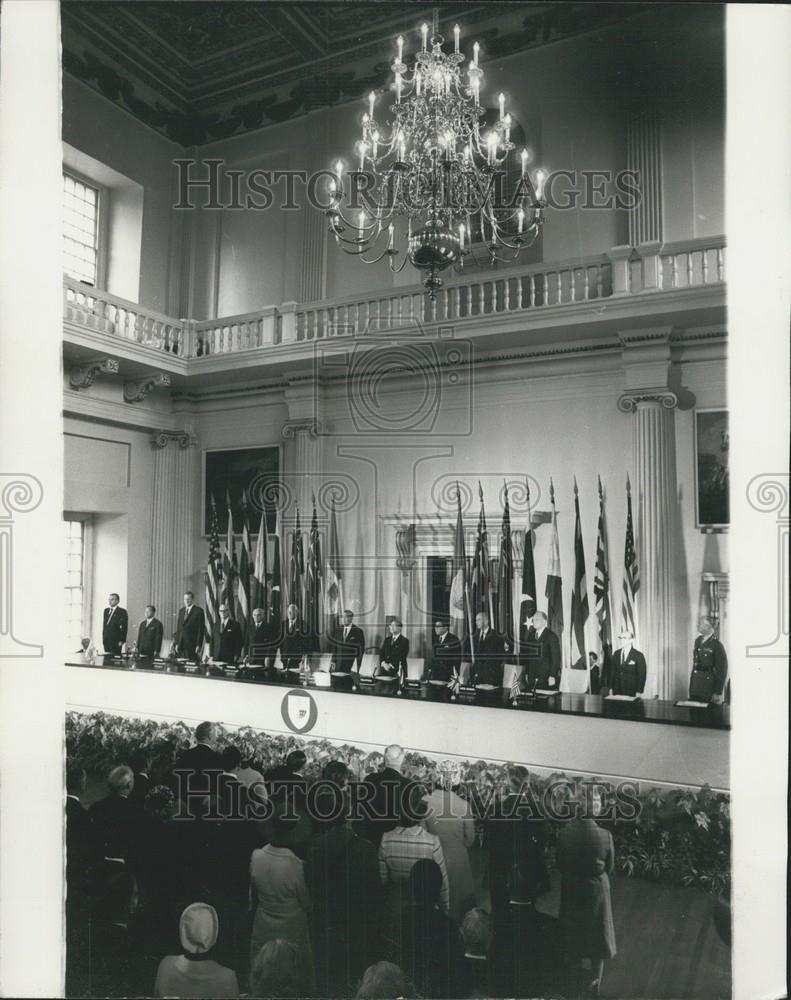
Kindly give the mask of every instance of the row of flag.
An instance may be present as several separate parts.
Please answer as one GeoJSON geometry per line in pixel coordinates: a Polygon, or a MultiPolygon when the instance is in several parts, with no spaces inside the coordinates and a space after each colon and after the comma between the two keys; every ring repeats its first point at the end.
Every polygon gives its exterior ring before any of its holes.
{"type": "MultiPolygon", "coordinates": [[[[245,632],[251,626],[253,609],[263,608],[267,624],[281,623],[288,602],[296,605],[308,633],[318,650],[321,636],[333,630],[344,607],[341,566],[335,507],[330,514],[326,554],[323,550],[314,497],[306,558],[298,507],[288,543],[288,574],[284,579],[284,550],[279,514],[276,518],[274,535],[270,539],[266,511],[261,514],[255,549],[251,545],[248,506],[242,496],[241,546],[238,555],[230,496],[226,494],[228,517],[226,538],[221,546],[216,500],[211,498],[209,553],[206,575],[206,642],[210,642],[224,601],[245,632]]],[[[512,531],[508,490],[505,486],[496,587],[492,585],[488,535],[483,492],[479,482],[480,507],[474,556],[467,560],[460,493],[457,489],[457,516],[450,599],[451,628],[475,655],[475,617],[485,610],[493,627],[514,647],[524,636],[525,624],[538,609],[529,488],[518,617],[515,613],[512,531]]],[[[575,478],[574,576],[571,594],[571,618],[567,645],[565,638],[562,577],[554,484],[550,481],[550,554],[544,589],[549,629],[561,638],[565,665],[572,673],[565,677],[565,689],[583,691],[589,686],[586,634],[590,616],[578,489],[575,478]]],[[[612,619],[604,495],[599,478],[599,520],[593,588],[600,669],[606,668],[613,649],[612,619]]],[[[626,478],[627,516],[619,626],[637,635],[636,597],[640,584],[635,544],[630,483],[626,478]]]]}

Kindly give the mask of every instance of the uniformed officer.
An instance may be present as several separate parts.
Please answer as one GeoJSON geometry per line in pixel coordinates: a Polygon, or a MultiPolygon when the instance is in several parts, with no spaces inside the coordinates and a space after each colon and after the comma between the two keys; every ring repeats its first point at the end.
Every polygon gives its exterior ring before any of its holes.
{"type": "Polygon", "coordinates": [[[695,639],[693,649],[693,666],[690,679],[689,696],[691,700],[719,704],[723,703],[723,693],[728,671],[727,655],[723,645],[716,636],[712,619],[703,615],[698,622],[698,634],[695,639]]]}

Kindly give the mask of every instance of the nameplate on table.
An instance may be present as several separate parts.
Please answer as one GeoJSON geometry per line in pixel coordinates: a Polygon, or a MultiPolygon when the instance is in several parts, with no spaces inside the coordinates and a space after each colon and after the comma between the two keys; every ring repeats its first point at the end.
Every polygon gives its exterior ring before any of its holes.
{"type": "Polygon", "coordinates": [[[711,703],[689,700],[682,700],[675,702],[675,707],[703,708],[709,708],[711,703]]]}
{"type": "Polygon", "coordinates": [[[605,696],[604,700],[609,701],[631,702],[635,702],[637,699],[637,695],[633,696],[618,694],[611,694],[605,696]]]}

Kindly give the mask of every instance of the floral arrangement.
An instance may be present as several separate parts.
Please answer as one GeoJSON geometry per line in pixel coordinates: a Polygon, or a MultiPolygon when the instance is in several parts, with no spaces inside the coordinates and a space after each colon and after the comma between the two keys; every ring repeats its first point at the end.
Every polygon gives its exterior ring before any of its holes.
{"type": "MultiPolygon", "coordinates": [[[[696,887],[717,896],[727,894],[730,884],[730,798],[705,786],[699,789],[639,789],[635,784],[635,807],[631,818],[607,818],[607,808],[600,822],[614,836],[617,868],[623,874],[696,887]]],[[[94,776],[104,775],[112,766],[127,760],[134,751],[146,750],[152,758],[154,774],[167,772],[181,751],[193,744],[193,729],[180,722],[162,722],[97,713],[86,715],[70,711],[66,717],[66,745],[68,757],[94,776]]],[[[248,726],[229,732],[221,731],[219,746],[235,744],[245,761],[263,773],[281,763],[290,750],[301,749],[308,759],[303,773],[309,784],[319,779],[329,760],[344,760],[356,781],[384,765],[381,752],[367,753],[351,745],[336,746],[328,741],[267,734],[248,726]]],[[[403,771],[429,788],[451,785],[470,802],[474,812],[480,816],[497,791],[507,787],[511,764],[476,761],[439,761],[414,753],[406,753],[403,771]]],[[[577,778],[558,772],[545,776],[531,775],[530,786],[538,801],[553,786],[573,784],[577,778]]],[[[590,776],[602,790],[607,804],[617,799],[615,786],[590,776]]],[[[550,826],[555,835],[561,824],[554,821],[550,826]]]]}

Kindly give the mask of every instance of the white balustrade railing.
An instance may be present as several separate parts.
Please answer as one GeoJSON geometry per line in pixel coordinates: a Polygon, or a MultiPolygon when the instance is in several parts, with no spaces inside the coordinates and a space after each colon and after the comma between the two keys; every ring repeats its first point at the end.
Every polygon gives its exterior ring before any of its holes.
{"type": "Polygon", "coordinates": [[[363,298],[357,295],[304,304],[288,302],[240,315],[203,321],[173,319],[68,278],[64,278],[65,319],[76,324],[186,358],[212,357],[352,334],[399,328],[415,323],[426,325],[468,321],[621,297],[721,284],[725,281],[725,237],[716,237],[674,243],[615,248],[606,254],[568,261],[473,273],[455,277],[440,289],[432,302],[419,284],[363,298]]]}
{"type": "Polygon", "coordinates": [[[93,288],[69,277],[64,277],[64,320],[116,337],[180,356],[188,356],[189,347],[186,335],[186,321],[177,320],[105,292],[93,288]]]}

